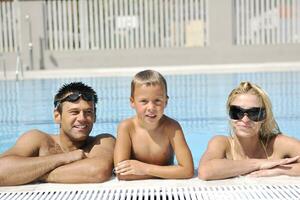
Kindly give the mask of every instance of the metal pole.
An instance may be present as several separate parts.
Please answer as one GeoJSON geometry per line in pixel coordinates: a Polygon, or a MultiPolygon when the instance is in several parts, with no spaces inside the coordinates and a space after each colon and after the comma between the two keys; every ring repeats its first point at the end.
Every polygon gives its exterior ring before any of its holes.
{"type": "Polygon", "coordinates": [[[33,70],[33,50],[32,35],[32,27],[30,15],[27,15],[25,16],[28,23],[29,37],[28,47],[29,49],[29,69],[32,70],[33,70]]]}
{"type": "Polygon", "coordinates": [[[3,68],[4,78],[6,79],[7,78],[6,69],[6,63],[4,59],[2,62],[3,68]]]}

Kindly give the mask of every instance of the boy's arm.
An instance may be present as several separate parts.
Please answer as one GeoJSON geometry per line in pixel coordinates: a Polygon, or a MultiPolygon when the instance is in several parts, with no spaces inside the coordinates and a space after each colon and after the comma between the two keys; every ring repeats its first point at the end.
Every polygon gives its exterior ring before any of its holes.
{"type": "Polygon", "coordinates": [[[39,131],[35,130],[31,130],[21,136],[13,147],[7,151],[0,155],[0,186],[9,185],[17,185],[29,183],[36,180],[43,175],[61,165],[75,161],[81,159],[84,155],[82,151],[77,151],[64,154],[60,154],[38,157],[40,146],[43,140],[47,139],[47,136],[39,131]]]}
{"type": "Polygon", "coordinates": [[[53,170],[42,178],[41,180],[46,182],[67,183],[94,183],[107,181],[111,178],[113,165],[113,155],[115,140],[111,135],[107,134],[104,134],[97,136],[96,140],[98,140],[97,144],[93,146],[91,150],[87,156],[87,158],[65,165],[59,167],[53,170]]]}
{"type": "MultiPolygon", "coordinates": [[[[131,140],[129,130],[129,120],[124,120],[126,121],[121,122],[118,127],[116,144],[114,152],[114,164],[115,168],[116,168],[118,164],[125,161],[129,161],[131,158],[131,140]]],[[[119,180],[131,180],[146,179],[153,178],[153,176],[143,175],[133,175],[135,174],[121,175],[120,173],[116,173],[116,177],[117,176],[119,180]]],[[[138,161],[137,161],[135,162],[142,163],[138,161]]]]}
{"type": "Polygon", "coordinates": [[[118,168],[120,168],[119,172],[124,179],[129,180],[133,179],[158,177],[161,178],[177,179],[184,178],[190,178],[193,176],[194,172],[193,162],[191,153],[184,138],[182,130],[179,124],[177,123],[172,127],[168,127],[174,131],[170,130],[170,135],[169,139],[174,150],[178,163],[178,165],[167,166],[163,166],[151,164],[149,164],[134,160],[126,160],[118,164],[118,168]]]}
{"type": "Polygon", "coordinates": [[[165,166],[153,165],[148,165],[147,170],[147,174],[153,176],[168,179],[184,179],[193,177],[194,173],[194,168],[192,155],[190,150],[185,140],[183,132],[179,123],[174,121],[166,130],[167,130],[171,131],[168,133],[170,142],[174,151],[178,164],[176,165],[165,166]]]}
{"type": "Polygon", "coordinates": [[[212,180],[229,178],[250,173],[257,170],[266,169],[270,169],[279,165],[282,165],[294,162],[298,158],[280,159],[276,160],[258,159],[233,160],[226,158],[226,146],[228,141],[225,136],[215,136],[209,143],[207,149],[203,155],[199,163],[198,174],[198,178],[205,180],[212,180]]]}

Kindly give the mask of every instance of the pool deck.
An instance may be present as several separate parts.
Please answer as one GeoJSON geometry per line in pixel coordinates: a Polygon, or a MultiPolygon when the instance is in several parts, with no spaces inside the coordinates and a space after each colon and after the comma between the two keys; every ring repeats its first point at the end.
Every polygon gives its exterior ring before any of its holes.
{"type": "Polygon", "coordinates": [[[195,177],[191,179],[183,180],[164,180],[158,179],[131,181],[118,181],[115,177],[105,183],[91,184],[56,184],[52,183],[32,184],[18,186],[0,187],[0,199],[198,199],[273,199],[300,199],[300,177],[276,176],[278,177],[251,178],[249,177],[239,177],[230,179],[214,181],[203,181],[195,177]]]}
{"type": "Polygon", "coordinates": [[[259,72],[269,72],[292,71],[300,71],[300,62],[291,62],[287,63],[263,63],[243,64],[209,65],[200,65],[178,66],[161,66],[141,67],[113,68],[92,68],[70,69],[63,68],[59,69],[36,70],[32,71],[24,71],[23,76],[20,71],[17,76],[15,71],[7,71],[6,74],[0,73],[0,80],[16,80],[37,79],[60,78],[78,78],[93,77],[116,76],[132,76],[136,73],[142,70],[148,69],[152,69],[160,72],[165,75],[170,74],[189,74],[200,73],[204,74],[219,73],[236,73],[259,72]]]}

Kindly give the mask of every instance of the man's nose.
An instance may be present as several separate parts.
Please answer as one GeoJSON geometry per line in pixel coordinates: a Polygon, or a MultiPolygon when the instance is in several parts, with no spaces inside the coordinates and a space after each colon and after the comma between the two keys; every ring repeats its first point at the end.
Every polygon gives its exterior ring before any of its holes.
{"type": "Polygon", "coordinates": [[[82,111],[80,111],[77,117],[79,121],[80,120],[85,120],[86,116],[85,118],[85,113],[82,111]]]}

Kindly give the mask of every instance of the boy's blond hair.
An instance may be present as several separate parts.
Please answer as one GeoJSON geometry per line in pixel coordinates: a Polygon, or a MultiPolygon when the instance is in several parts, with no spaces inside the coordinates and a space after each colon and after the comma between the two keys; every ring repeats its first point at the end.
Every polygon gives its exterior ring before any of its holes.
{"type": "Polygon", "coordinates": [[[165,79],[159,72],[152,70],[145,70],[136,74],[133,78],[131,82],[131,95],[132,99],[134,97],[135,87],[138,86],[143,85],[150,86],[159,85],[163,87],[165,92],[165,94],[167,97],[168,99],[167,90],[167,83],[165,79]]]}
{"type": "Polygon", "coordinates": [[[227,102],[227,110],[229,113],[229,109],[232,102],[238,95],[243,94],[249,93],[257,96],[262,104],[262,107],[264,107],[266,111],[266,118],[263,122],[259,133],[260,139],[266,144],[273,137],[278,134],[281,134],[280,130],[275,119],[272,111],[272,107],[271,102],[266,92],[261,88],[257,85],[249,82],[241,82],[237,88],[233,89],[231,93],[229,94],[227,102]]]}

